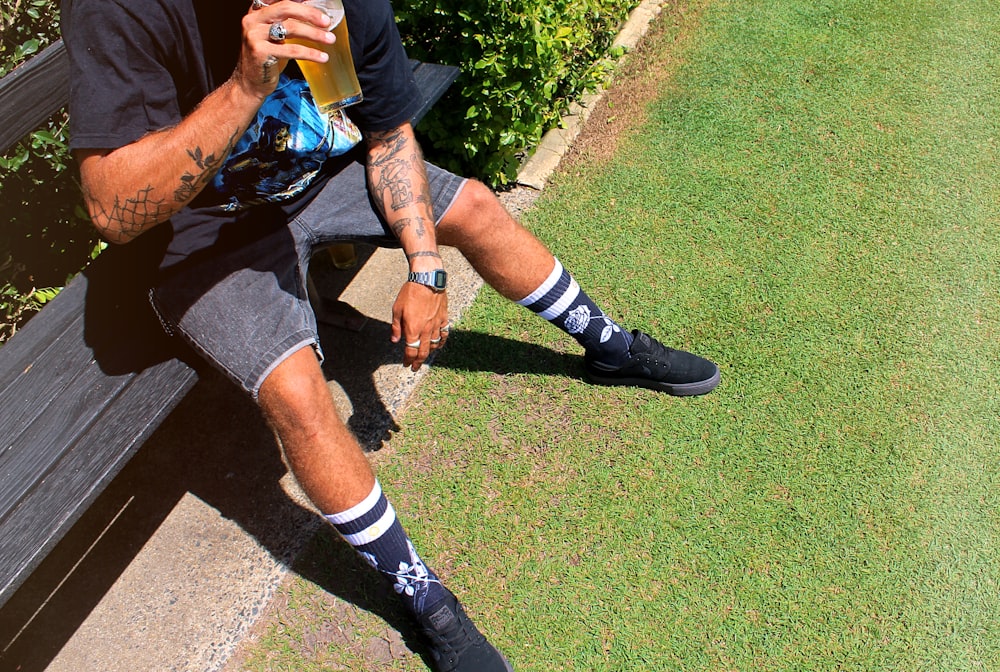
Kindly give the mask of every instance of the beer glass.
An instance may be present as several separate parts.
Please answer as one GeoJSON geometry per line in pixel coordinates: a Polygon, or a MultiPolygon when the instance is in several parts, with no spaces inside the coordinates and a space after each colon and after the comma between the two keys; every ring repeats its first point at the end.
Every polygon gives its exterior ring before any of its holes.
{"type": "Polygon", "coordinates": [[[332,244],[327,250],[334,266],[340,270],[345,270],[355,268],[358,263],[357,251],[354,244],[346,242],[332,244]]]}
{"type": "Polygon", "coordinates": [[[331,29],[336,39],[332,45],[291,38],[287,41],[324,51],[330,56],[326,63],[296,60],[309,86],[317,106],[324,112],[331,112],[361,101],[363,97],[354,67],[350,47],[348,30],[342,0],[301,0],[303,4],[320,9],[331,18],[331,29]]]}

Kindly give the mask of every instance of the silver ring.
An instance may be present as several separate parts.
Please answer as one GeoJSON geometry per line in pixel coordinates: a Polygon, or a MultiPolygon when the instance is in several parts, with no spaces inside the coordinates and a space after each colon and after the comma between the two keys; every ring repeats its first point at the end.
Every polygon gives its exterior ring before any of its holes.
{"type": "Polygon", "coordinates": [[[268,36],[271,41],[276,43],[280,43],[284,41],[287,35],[287,31],[280,20],[270,25],[268,36]]]}
{"type": "Polygon", "coordinates": [[[405,344],[407,348],[412,348],[419,349],[421,345],[421,340],[418,340],[412,343],[408,342],[405,343],[405,344]]]}
{"type": "Polygon", "coordinates": [[[267,6],[262,0],[252,0],[251,8],[257,10],[261,9],[267,6]]]}
{"type": "Polygon", "coordinates": [[[443,327],[441,327],[439,331],[443,333],[447,333],[449,332],[451,327],[451,323],[449,322],[448,324],[443,327]]]}
{"type": "Polygon", "coordinates": [[[438,339],[431,339],[430,338],[429,343],[434,344],[438,344],[443,340],[440,338],[436,338],[438,339]]]}

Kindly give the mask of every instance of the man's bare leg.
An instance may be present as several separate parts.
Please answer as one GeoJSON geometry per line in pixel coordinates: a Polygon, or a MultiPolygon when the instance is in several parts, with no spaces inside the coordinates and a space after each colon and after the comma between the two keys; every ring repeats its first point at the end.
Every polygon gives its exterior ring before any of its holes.
{"type": "Polygon", "coordinates": [[[517,301],[527,296],[542,284],[555,267],[555,258],[543,243],[511,217],[492,191],[479,182],[470,180],[461,191],[458,198],[439,223],[437,229],[438,243],[458,248],[485,281],[508,300],[517,301]]]}
{"type": "Polygon", "coordinates": [[[585,349],[584,363],[588,379],[599,384],[641,386],[675,395],[695,395],[707,393],[718,385],[720,378],[719,368],[707,359],[667,347],[647,334],[624,330],[591,299],[538,239],[512,218],[492,192],[480,183],[471,180],[464,186],[457,199],[438,224],[438,242],[458,248],[487,283],[503,296],[528,308],[575,338],[585,349]]]}
{"type": "Polygon", "coordinates": [[[280,439],[289,465],[302,488],[313,503],[324,513],[342,512],[362,501],[373,489],[375,478],[369,462],[358,442],[339,416],[313,348],[304,347],[287,358],[264,380],[259,392],[259,404],[265,416],[280,439]]]}
{"type": "Polygon", "coordinates": [[[275,368],[262,385],[258,397],[261,409],[281,440],[289,465],[306,494],[344,538],[377,570],[387,578],[428,639],[431,655],[437,667],[455,672],[511,672],[510,665],[469,620],[458,601],[420,559],[376,480],[368,460],[358,442],[339,416],[316,356],[311,348],[305,347],[295,352],[275,368]]]}

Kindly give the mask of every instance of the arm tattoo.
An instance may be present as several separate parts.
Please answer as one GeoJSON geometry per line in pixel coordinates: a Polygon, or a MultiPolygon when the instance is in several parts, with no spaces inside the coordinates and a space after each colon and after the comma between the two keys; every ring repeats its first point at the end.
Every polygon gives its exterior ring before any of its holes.
{"type": "Polygon", "coordinates": [[[100,202],[88,193],[84,194],[94,223],[114,242],[127,242],[135,238],[144,231],[150,221],[156,221],[170,212],[170,208],[164,204],[164,199],[155,200],[149,197],[154,188],[150,185],[138,191],[134,197],[121,201],[117,195],[109,211],[101,206],[100,202]]]}
{"type": "MultiPolygon", "coordinates": [[[[390,223],[390,227],[396,237],[399,238],[404,230],[411,226],[415,226],[414,233],[419,238],[423,238],[426,232],[424,224],[425,220],[421,217],[413,218],[402,218],[390,223]]],[[[412,256],[419,256],[418,252],[412,256]]]]}
{"type": "Polygon", "coordinates": [[[273,66],[279,62],[279,59],[273,55],[269,55],[262,65],[262,80],[264,84],[271,82],[273,79],[273,66]]]}
{"type": "Polygon", "coordinates": [[[154,198],[157,191],[152,184],[139,189],[133,197],[122,199],[121,195],[116,194],[110,209],[86,189],[84,195],[93,224],[114,242],[124,243],[134,239],[149,227],[167,220],[178,210],[178,204],[183,205],[200,192],[209,181],[232,150],[240,131],[236,131],[230,138],[222,153],[205,155],[200,147],[187,150],[187,154],[198,168],[200,172],[185,172],[180,178],[181,185],[174,191],[172,203],[168,203],[166,198],[154,198]]]}
{"type": "Polygon", "coordinates": [[[442,258],[438,252],[430,251],[418,251],[405,255],[408,261],[414,258],[419,257],[431,257],[439,259],[442,258]]]}
{"type": "Polygon", "coordinates": [[[213,153],[205,156],[199,146],[186,151],[200,172],[186,172],[180,177],[181,185],[174,191],[174,199],[177,203],[184,204],[199,193],[215,174],[225,159],[231,152],[239,135],[239,131],[232,135],[223,151],[218,155],[213,153]]]}
{"type": "Polygon", "coordinates": [[[417,204],[431,205],[431,199],[425,189],[427,182],[422,156],[417,146],[408,147],[408,139],[398,128],[396,130],[372,134],[369,140],[370,146],[370,160],[368,169],[372,193],[379,208],[383,210],[387,199],[392,210],[396,211],[417,204]],[[414,186],[421,190],[415,193],[414,186]]]}

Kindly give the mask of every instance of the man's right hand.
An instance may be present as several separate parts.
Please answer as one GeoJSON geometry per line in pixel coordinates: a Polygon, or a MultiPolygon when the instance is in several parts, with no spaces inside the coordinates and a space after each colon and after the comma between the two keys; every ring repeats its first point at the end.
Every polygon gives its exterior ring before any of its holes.
{"type": "Polygon", "coordinates": [[[325,62],[329,58],[325,52],[288,41],[294,39],[330,44],[334,42],[334,35],[329,29],[330,18],[320,10],[292,0],[281,0],[272,3],[256,1],[242,20],[243,35],[241,56],[232,79],[247,92],[263,100],[275,89],[281,72],[291,58],[321,62],[325,62]],[[286,36],[284,40],[276,41],[271,38],[270,31],[278,23],[284,28],[286,36]]]}

